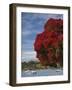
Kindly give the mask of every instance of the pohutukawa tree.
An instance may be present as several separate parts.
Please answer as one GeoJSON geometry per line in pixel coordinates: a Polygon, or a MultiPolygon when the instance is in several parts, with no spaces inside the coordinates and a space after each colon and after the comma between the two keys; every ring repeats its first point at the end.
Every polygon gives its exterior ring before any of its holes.
{"type": "Polygon", "coordinates": [[[39,59],[41,64],[45,66],[51,65],[55,66],[54,65],[58,66],[56,65],[63,65],[63,20],[61,19],[51,19],[53,18],[49,19],[45,24],[44,27],[44,31],[42,33],[38,34],[37,34],[34,44],[34,50],[36,51],[37,55],[36,57],[39,59]]]}

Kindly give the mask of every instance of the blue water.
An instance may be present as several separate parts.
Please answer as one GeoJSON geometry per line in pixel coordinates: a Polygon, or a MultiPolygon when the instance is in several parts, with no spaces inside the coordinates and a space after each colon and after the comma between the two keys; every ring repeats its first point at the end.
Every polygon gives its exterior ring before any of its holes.
{"type": "Polygon", "coordinates": [[[32,70],[22,71],[21,76],[24,77],[29,77],[42,76],[50,76],[63,75],[63,69],[44,69],[40,70],[32,70]]]}

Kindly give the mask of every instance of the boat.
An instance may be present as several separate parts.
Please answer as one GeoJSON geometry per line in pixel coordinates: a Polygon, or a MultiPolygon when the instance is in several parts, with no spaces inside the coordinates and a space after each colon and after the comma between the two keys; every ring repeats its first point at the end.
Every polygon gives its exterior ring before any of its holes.
{"type": "Polygon", "coordinates": [[[29,70],[24,71],[27,73],[31,71],[29,70]]]}
{"type": "Polygon", "coordinates": [[[61,72],[61,69],[57,69],[56,72],[61,72]]]}
{"type": "Polygon", "coordinates": [[[38,72],[34,71],[31,71],[32,74],[36,74],[38,72]]]}
{"type": "Polygon", "coordinates": [[[31,70],[26,70],[25,73],[28,74],[36,74],[38,72],[31,70]]]}

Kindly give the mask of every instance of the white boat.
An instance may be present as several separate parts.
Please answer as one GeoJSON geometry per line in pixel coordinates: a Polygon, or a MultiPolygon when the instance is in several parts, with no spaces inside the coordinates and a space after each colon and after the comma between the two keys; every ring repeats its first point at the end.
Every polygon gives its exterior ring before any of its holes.
{"type": "Polygon", "coordinates": [[[26,70],[25,73],[28,74],[36,74],[38,72],[31,70],[26,70]]]}
{"type": "Polygon", "coordinates": [[[31,75],[31,71],[30,70],[26,70],[25,72],[24,70],[25,74],[30,75],[31,75]]]}
{"type": "Polygon", "coordinates": [[[38,72],[34,71],[31,71],[31,73],[36,74],[38,72]]]}
{"type": "Polygon", "coordinates": [[[59,69],[57,69],[56,72],[61,72],[61,70],[59,69]]]}
{"type": "Polygon", "coordinates": [[[27,73],[31,71],[29,70],[24,71],[27,73]]]}

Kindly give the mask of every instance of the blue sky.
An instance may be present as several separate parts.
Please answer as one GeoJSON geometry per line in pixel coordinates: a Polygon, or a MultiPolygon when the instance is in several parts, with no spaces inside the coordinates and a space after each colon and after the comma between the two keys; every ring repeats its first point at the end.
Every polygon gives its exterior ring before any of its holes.
{"type": "Polygon", "coordinates": [[[22,61],[28,61],[36,59],[35,55],[36,57],[36,52],[34,50],[34,45],[33,47],[35,39],[37,34],[43,31],[44,29],[44,25],[47,21],[48,19],[52,18],[59,19],[63,19],[63,15],[59,14],[51,14],[37,13],[28,13],[22,12],[21,15],[21,50],[22,54],[21,55],[22,61]]]}

